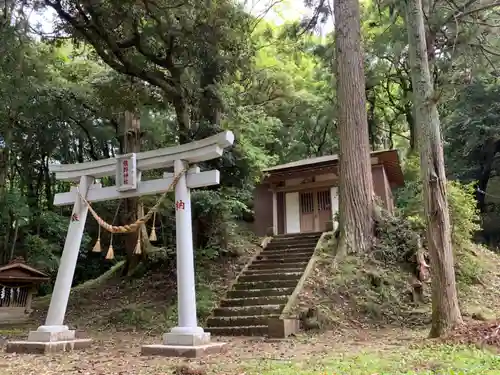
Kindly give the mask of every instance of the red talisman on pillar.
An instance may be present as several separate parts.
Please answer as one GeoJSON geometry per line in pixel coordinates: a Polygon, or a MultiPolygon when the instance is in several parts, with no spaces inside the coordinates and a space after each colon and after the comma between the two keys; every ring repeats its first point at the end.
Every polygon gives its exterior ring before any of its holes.
{"type": "Polygon", "coordinates": [[[177,211],[178,210],[184,210],[185,208],[185,203],[181,200],[179,201],[177,201],[175,205],[177,211]]]}

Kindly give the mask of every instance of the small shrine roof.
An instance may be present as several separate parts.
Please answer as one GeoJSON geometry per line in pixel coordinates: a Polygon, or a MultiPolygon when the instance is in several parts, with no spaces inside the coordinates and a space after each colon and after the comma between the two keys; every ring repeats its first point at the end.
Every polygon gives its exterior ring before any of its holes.
{"type": "Polygon", "coordinates": [[[37,283],[47,281],[51,278],[47,274],[32,267],[26,264],[22,258],[15,258],[6,265],[0,267],[0,281],[6,282],[10,281],[15,282],[30,282],[37,283]]]}

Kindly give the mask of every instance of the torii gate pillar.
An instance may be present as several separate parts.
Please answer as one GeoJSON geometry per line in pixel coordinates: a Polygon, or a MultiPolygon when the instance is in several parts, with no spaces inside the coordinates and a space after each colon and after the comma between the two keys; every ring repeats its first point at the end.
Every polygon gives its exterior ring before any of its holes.
{"type": "MultiPolygon", "coordinates": [[[[157,345],[143,345],[141,351],[142,355],[159,355],[171,357],[198,357],[206,354],[219,352],[225,343],[210,343],[210,333],[206,333],[197,323],[195,283],[194,260],[192,233],[191,202],[189,189],[187,185],[187,179],[185,175],[179,179],[175,189],[176,229],[176,246],[178,305],[178,326],[171,329],[163,338],[163,344],[157,345]]],[[[174,175],[179,173],[186,167],[181,160],[176,160],[174,164],[174,175]]]]}

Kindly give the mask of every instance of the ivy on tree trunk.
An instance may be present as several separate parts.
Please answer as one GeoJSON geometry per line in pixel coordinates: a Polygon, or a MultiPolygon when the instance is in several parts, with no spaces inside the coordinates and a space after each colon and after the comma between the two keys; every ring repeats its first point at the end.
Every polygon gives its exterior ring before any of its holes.
{"type": "Polygon", "coordinates": [[[424,206],[427,223],[427,241],[431,264],[432,288],[432,324],[430,337],[438,337],[444,335],[456,326],[462,323],[462,319],[458,304],[452,247],[450,222],[446,186],[446,178],[440,127],[440,120],[437,108],[437,98],[434,92],[429,67],[424,24],[424,19],[421,0],[405,0],[406,22],[408,32],[410,61],[414,104],[416,111],[416,125],[421,164],[421,173],[423,185],[424,206]]]}

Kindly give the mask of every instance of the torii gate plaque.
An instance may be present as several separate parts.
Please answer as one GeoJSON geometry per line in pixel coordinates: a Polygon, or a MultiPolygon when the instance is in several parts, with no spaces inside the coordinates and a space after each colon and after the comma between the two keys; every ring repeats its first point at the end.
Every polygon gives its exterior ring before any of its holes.
{"type": "MultiPolygon", "coordinates": [[[[187,166],[222,156],[223,150],[234,143],[233,132],[227,131],[199,141],[183,145],[96,161],[67,165],[50,165],[50,171],[55,173],[58,180],[79,182],[78,188],[72,188],[69,192],[56,194],[53,201],[56,206],[73,205],[73,209],[62,256],[45,324],[30,332],[27,341],[11,341],[7,343],[6,352],[28,352],[44,353],[58,351],[65,351],[87,347],[91,344],[91,339],[77,339],[74,330],[70,330],[64,321],[72,283],[88,211],[88,207],[78,195],[78,191],[89,202],[101,201],[162,193],[168,188],[176,175],[182,172],[187,166]],[[161,179],[140,182],[141,171],[172,167],[175,174],[167,173],[161,179]],[[94,183],[94,179],[116,174],[117,186],[105,187],[94,183]]],[[[215,170],[202,172],[195,166],[180,178],[175,188],[178,307],[178,325],[165,334],[162,345],[147,345],[142,347],[142,354],[147,355],[182,356],[192,357],[221,350],[224,343],[210,343],[210,334],[205,332],[197,323],[192,231],[190,189],[219,184],[219,171],[215,170]]]]}

